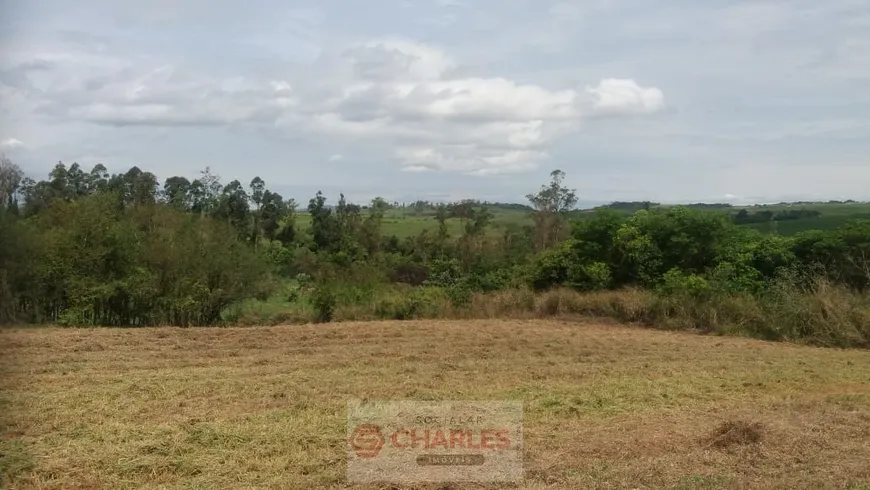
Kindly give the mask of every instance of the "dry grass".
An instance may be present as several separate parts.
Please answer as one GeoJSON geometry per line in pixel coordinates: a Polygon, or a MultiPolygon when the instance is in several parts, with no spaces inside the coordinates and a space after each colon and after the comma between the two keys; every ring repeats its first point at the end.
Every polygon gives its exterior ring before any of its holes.
{"type": "Polygon", "coordinates": [[[757,422],[750,422],[739,420],[730,420],[721,424],[708,439],[707,447],[724,448],[730,447],[734,445],[753,444],[761,440],[763,432],[763,425],[757,422]]]}
{"type": "Polygon", "coordinates": [[[384,322],[217,329],[26,329],[1,331],[0,464],[5,488],[345,488],[345,402],[350,398],[522,400],[525,407],[525,488],[870,488],[870,357],[866,351],[825,349],[728,337],[714,337],[577,322],[545,320],[384,322]]]}
{"type": "MultiPolygon", "coordinates": [[[[801,290],[788,282],[772,284],[769,290],[755,295],[746,293],[711,290],[703,294],[672,292],[666,294],[644,289],[625,289],[613,291],[580,292],[563,288],[537,293],[525,288],[473,293],[467,298],[450,294],[449,288],[400,286],[379,288],[339,287],[331,320],[336,322],[353,321],[428,319],[506,319],[563,318],[567,316],[604,318],[666,330],[686,330],[728,336],[738,335],[769,340],[779,340],[826,347],[847,347],[870,348],[870,294],[855,292],[817,278],[810,291],[801,290]]],[[[226,322],[231,325],[272,325],[292,323],[301,324],[318,320],[318,313],[311,300],[291,302],[282,294],[265,301],[249,301],[227,311],[226,322]]]]}

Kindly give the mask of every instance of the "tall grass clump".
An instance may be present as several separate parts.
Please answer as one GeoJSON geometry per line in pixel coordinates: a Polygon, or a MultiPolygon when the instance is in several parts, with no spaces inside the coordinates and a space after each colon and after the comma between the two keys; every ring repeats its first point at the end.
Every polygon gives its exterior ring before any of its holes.
{"type": "Polygon", "coordinates": [[[835,347],[870,347],[870,295],[851,291],[843,286],[835,284],[822,277],[816,277],[807,289],[785,281],[779,283],[760,299],[764,308],[765,332],[771,334],[775,340],[795,341],[835,347]]]}
{"type": "Polygon", "coordinates": [[[764,339],[807,343],[816,345],[842,347],[870,347],[870,296],[835,283],[823,276],[791,271],[785,271],[756,293],[728,289],[721,284],[701,277],[687,274],[667,274],[663,283],[656,291],[651,314],[653,324],[659,328],[692,329],[707,333],[728,334],[740,334],[764,339]]]}
{"type": "Polygon", "coordinates": [[[442,317],[451,309],[449,299],[442,288],[436,287],[424,287],[412,288],[408,287],[386,293],[374,303],[373,317],[379,319],[405,320],[419,318],[435,318],[442,317]]]}
{"type": "Polygon", "coordinates": [[[797,275],[791,272],[782,274],[753,293],[731,286],[713,278],[679,272],[669,272],[656,290],[632,288],[585,292],[567,288],[558,288],[536,293],[528,288],[503,289],[490,292],[473,292],[461,286],[411,286],[406,284],[378,285],[332,283],[288,288],[266,300],[247,300],[224,311],[224,322],[243,325],[364,320],[457,319],[488,318],[538,318],[568,316],[583,316],[613,319],[668,330],[688,330],[717,335],[740,335],[769,340],[788,341],[835,347],[870,347],[870,295],[853,291],[820,275],[797,275]]]}
{"type": "Polygon", "coordinates": [[[616,291],[605,291],[579,292],[568,289],[556,289],[540,294],[535,304],[535,311],[538,316],[581,315],[616,318],[621,321],[632,322],[648,322],[652,320],[650,316],[653,302],[653,297],[650,292],[637,289],[627,289],[616,291]]]}

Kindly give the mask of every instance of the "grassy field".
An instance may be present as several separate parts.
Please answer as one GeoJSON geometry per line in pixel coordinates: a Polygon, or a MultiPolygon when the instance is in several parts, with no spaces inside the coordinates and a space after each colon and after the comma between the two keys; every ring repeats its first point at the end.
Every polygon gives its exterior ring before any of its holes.
{"type": "Polygon", "coordinates": [[[480,320],[352,323],[248,328],[12,329],[1,330],[0,467],[4,488],[349,488],[345,481],[345,403],[350,398],[520,400],[525,406],[525,488],[784,488],[870,489],[870,358],[866,351],[824,349],[735,338],[649,330],[578,320],[480,320]]]}
{"type": "Polygon", "coordinates": [[[860,219],[870,219],[870,213],[863,214],[859,214],[831,215],[825,215],[815,218],[782,221],[769,223],[757,223],[742,225],[768,233],[776,233],[782,235],[789,236],[794,235],[802,231],[813,230],[833,230],[842,226],[851,220],[860,219]]]}
{"type": "MultiPolygon", "coordinates": [[[[742,225],[767,233],[774,232],[781,235],[790,236],[804,230],[830,230],[841,226],[848,221],[856,219],[870,219],[870,203],[852,203],[772,205],[737,206],[721,211],[733,214],[744,208],[751,212],[768,211],[775,212],[792,209],[816,210],[823,214],[819,217],[795,220],[782,221],[775,223],[757,223],[742,225]]],[[[382,225],[383,234],[387,236],[393,235],[402,238],[419,235],[424,230],[434,233],[438,228],[438,223],[435,219],[433,210],[423,214],[416,214],[410,209],[395,208],[389,210],[385,216],[382,225]]],[[[509,226],[523,226],[533,224],[528,211],[491,207],[490,211],[494,214],[492,224],[487,231],[492,234],[502,234],[509,226]]],[[[452,218],[447,220],[448,230],[452,237],[463,235],[465,223],[462,219],[452,218]]],[[[310,226],[310,215],[301,211],[298,216],[299,230],[307,230],[310,226]]],[[[581,220],[592,215],[592,210],[579,210],[571,213],[571,218],[581,220]]],[[[625,212],[626,217],[632,213],[625,212]]]]}
{"type": "MultiPolygon", "coordinates": [[[[389,209],[382,220],[382,233],[386,236],[396,235],[399,239],[419,235],[422,231],[427,230],[432,234],[438,231],[438,222],[432,212],[417,214],[409,210],[397,209],[389,209]]],[[[503,233],[507,227],[528,225],[532,223],[530,214],[524,211],[492,208],[493,219],[488,231],[493,234],[503,233]]],[[[455,218],[451,218],[446,221],[449,235],[453,237],[461,236],[464,232],[466,220],[455,218]]],[[[310,214],[301,211],[298,215],[298,222],[300,230],[306,230],[310,228],[310,214]]]]}
{"type": "Polygon", "coordinates": [[[737,211],[744,209],[751,212],[766,211],[778,212],[793,209],[799,209],[816,210],[820,212],[825,216],[845,216],[866,214],[870,214],[870,203],[860,202],[855,202],[851,203],[829,203],[807,204],[777,204],[742,206],[736,206],[731,209],[737,211]]]}

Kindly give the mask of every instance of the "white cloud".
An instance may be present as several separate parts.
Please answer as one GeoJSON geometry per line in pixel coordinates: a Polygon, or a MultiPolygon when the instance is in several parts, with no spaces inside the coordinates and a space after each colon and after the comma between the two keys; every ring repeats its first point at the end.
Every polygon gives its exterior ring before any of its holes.
{"type": "Polygon", "coordinates": [[[270,81],[270,85],[276,93],[292,93],[292,86],[288,82],[284,81],[270,81]]]}
{"type": "Polygon", "coordinates": [[[467,78],[434,82],[402,87],[400,93],[409,94],[399,100],[406,102],[405,109],[429,117],[452,119],[483,120],[524,121],[546,119],[569,119],[578,116],[574,105],[576,94],[573,90],[549,91],[535,85],[521,85],[503,78],[467,78]]]}
{"type": "Polygon", "coordinates": [[[21,140],[14,138],[8,138],[0,141],[0,149],[6,149],[10,150],[20,148],[24,146],[24,144],[21,140]]]}
{"type": "Polygon", "coordinates": [[[412,171],[434,170],[480,175],[518,172],[533,169],[549,158],[547,149],[558,138],[575,130],[583,117],[598,114],[643,114],[655,112],[663,107],[663,94],[659,89],[642,87],[632,80],[604,79],[586,94],[569,87],[555,90],[502,77],[459,77],[453,69],[456,65],[451,57],[436,47],[405,41],[364,43],[359,47],[345,50],[341,56],[354,66],[355,77],[323,105],[326,110],[311,117],[314,128],[334,134],[378,140],[396,147],[395,155],[404,169],[412,171]]]}
{"type": "Polygon", "coordinates": [[[434,170],[463,173],[482,176],[517,172],[536,168],[539,163],[549,157],[545,152],[525,150],[518,150],[506,151],[499,149],[487,151],[473,146],[447,147],[442,149],[424,148],[410,148],[398,150],[397,155],[404,165],[403,169],[410,171],[434,170]]]}
{"type": "MultiPolygon", "coordinates": [[[[441,47],[403,38],[389,36],[355,43],[325,51],[309,78],[275,75],[216,76],[181,65],[149,59],[139,63],[108,53],[88,54],[76,49],[33,50],[34,58],[45,62],[38,75],[27,75],[38,84],[38,105],[40,113],[54,118],[110,126],[197,127],[257,124],[278,129],[289,137],[336,138],[377,147],[397,160],[400,168],[480,175],[518,172],[534,169],[549,158],[548,149],[557,139],[577,129],[581,118],[597,114],[644,114],[661,109],[664,97],[659,89],[641,87],[632,80],[605,79],[587,93],[570,86],[555,89],[502,76],[477,76],[441,47]]],[[[17,66],[27,61],[20,52],[17,66]]]]}
{"type": "Polygon", "coordinates": [[[329,161],[332,162],[337,162],[343,160],[343,156],[340,154],[334,154],[329,157],[329,161]]]}
{"type": "MultiPolygon", "coordinates": [[[[295,107],[299,102],[288,82],[269,82],[241,77],[214,78],[178,69],[172,65],[163,65],[150,68],[119,68],[123,62],[105,57],[95,61],[56,54],[37,77],[30,77],[41,87],[39,112],[55,117],[111,125],[142,125],[165,126],[188,125],[223,125],[239,122],[272,121],[280,114],[295,107]]],[[[26,98],[33,98],[33,90],[11,89],[26,98]]]]}
{"type": "Polygon", "coordinates": [[[603,114],[642,114],[655,112],[664,108],[664,96],[661,90],[655,87],[647,88],[642,87],[633,80],[629,79],[616,79],[610,78],[602,80],[596,87],[587,87],[586,91],[595,98],[594,107],[597,112],[603,114]]]}
{"type": "Polygon", "coordinates": [[[437,4],[441,7],[449,7],[468,8],[468,5],[466,3],[455,0],[437,0],[437,4]]]}
{"type": "Polygon", "coordinates": [[[425,80],[437,79],[456,66],[454,61],[445,53],[437,48],[420,43],[403,39],[390,38],[365,42],[346,49],[341,56],[350,61],[357,76],[365,80],[400,80],[404,79],[425,80]]]}

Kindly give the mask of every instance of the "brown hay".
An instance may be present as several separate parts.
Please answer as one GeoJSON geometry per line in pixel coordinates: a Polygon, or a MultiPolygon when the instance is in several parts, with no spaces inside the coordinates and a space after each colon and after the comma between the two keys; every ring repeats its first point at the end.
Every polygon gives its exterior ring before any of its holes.
{"type": "Polygon", "coordinates": [[[724,422],[717,427],[710,436],[706,437],[706,446],[721,449],[730,447],[736,445],[745,445],[757,443],[761,441],[764,427],[761,423],[755,422],[739,421],[730,420],[724,422]]]}

